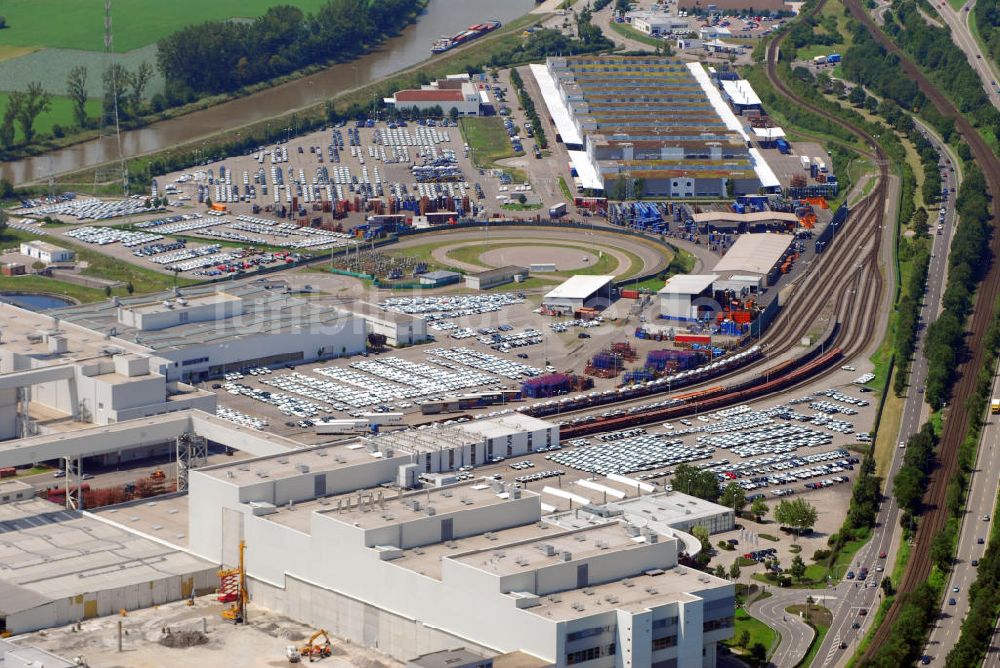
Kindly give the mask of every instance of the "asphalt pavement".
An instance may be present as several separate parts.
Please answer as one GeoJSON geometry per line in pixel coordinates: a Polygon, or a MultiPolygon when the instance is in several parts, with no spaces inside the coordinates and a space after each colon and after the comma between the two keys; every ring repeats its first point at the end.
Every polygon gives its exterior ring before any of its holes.
{"type": "Polygon", "coordinates": [[[959,10],[955,10],[947,0],[934,0],[933,4],[937,12],[944,21],[949,29],[953,40],[966,55],[973,68],[982,81],[984,89],[993,105],[1000,110],[1000,89],[997,85],[998,77],[995,65],[991,62],[989,56],[984,54],[972,33],[969,24],[969,17],[975,4],[976,0],[969,0],[959,10]]]}
{"type": "MultiPolygon", "coordinates": [[[[992,416],[983,430],[959,537],[956,560],[948,582],[941,613],[932,629],[924,655],[930,659],[929,666],[944,666],[946,657],[960,636],[962,622],[968,612],[969,590],[976,577],[977,569],[971,562],[982,558],[986,548],[985,542],[989,537],[997,491],[997,476],[1000,471],[1000,419],[992,416]]],[[[1000,381],[995,375],[992,396],[1000,396],[1000,381]]]]}
{"type": "MultiPolygon", "coordinates": [[[[935,234],[937,222],[933,211],[929,211],[933,243],[926,290],[920,313],[920,329],[910,373],[909,390],[904,403],[898,440],[904,442],[921,427],[926,413],[923,391],[927,375],[927,363],[923,356],[924,333],[927,325],[939,315],[946,276],[948,252],[955,227],[954,200],[951,195],[941,235],[935,234]]],[[[878,586],[866,586],[862,583],[846,581],[837,588],[840,595],[837,605],[832,609],[834,621],[817,655],[817,666],[845,665],[868,629],[868,616],[860,611],[874,612],[882,602],[882,589],[878,586]]],[[[857,554],[853,563],[853,571],[864,565],[870,569],[869,580],[880,580],[886,574],[876,571],[878,565],[894,565],[901,532],[899,525],[899,509],[892,496],[893,480],[902,462],[902,449],[895,448],[890,470],[885,473],[883,498],[872,539],[857,554]],[[883,552],[888,556],[884,559],[878,558],[883,552]]],[[[946,178],[942,185],[950,189],[957,186],[957,172],[946,171],[946,178]]],[[[931,132],[928,137],[940,151],[943,147],[939,139],[931,132]]],[[[954,164],[955,158],[948,153],[942,153],[949,156],[954,164]]]]}

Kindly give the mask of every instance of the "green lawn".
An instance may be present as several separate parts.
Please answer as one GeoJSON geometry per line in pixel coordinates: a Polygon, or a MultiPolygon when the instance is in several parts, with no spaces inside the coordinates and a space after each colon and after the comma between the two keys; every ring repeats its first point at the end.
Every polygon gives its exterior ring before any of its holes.
{"type": "MultiPolygon", "coordinates": [[[[58,124],[65,128],[69,128],[75,125],[72,102],[68,97],[60,96],[53,96],[50,110],[39,115],[35,124],[35,132],[40,135],[50,133],[54,124],[58,124]]],[[[89,117],[100,117],[101,100],[89,99],[87,105],[87,109],[89,117]]],[[[8,104],[9,94],[0,92],[0,110],[5,110],[8,104]]],[[[16,141],[22,141],[23,135],[20,125],[15,124],[16,131],[15,136],[16,141]]]]}
{"type": "MultiPolygon", "coordinates": [[[[92,0],[5,0],[0,11],[6,17],[9,28],[0,31],[0,45],[58,47],[97,51],[103,51],[104,3],[92,0]]],[[[167,3],[155,3],[148,0],[115,0],[112,12],[115,51],[122,52],[145,46],[186,26],[210,20],[260,16],[270,7],[279,3],[272,0],[217,0],[210,2],[195,0],[173,0],[167,3]]],[[[283,3],[297,6],[312,13],[328,0],[290,0],[283,3]]]]}
{"type": "Polygon", "coordinates": [[[760,642],[767,650],[768,656],[779,638],[778,633],[762,622],[753,617],[744,608],[738,608],[735,615],[734,635],[731,639],[724,641],[727,646],[736,647],[736,641],[745,629],[751,637],[746,647],[751,647],[760,642]]]}
{"type": "Polygon", "coordinates": [[[621,23],[617,23],[612,21],[610,25],[612,30],[623,37],[654,47],[661,46],[667,43],[664,40],[650,36],[638,30],[627,24],[621,23]]]}
{"type": "Polygon", "coordinates": [[[0,276],[0,291],[7,292],[17,292],[29,294],[36,293],[44,293],[67,297],[82,303],[94,302],[106,299],[103,290],[85,287],[46,277],[34,275],[25,275],[21,276],[0,276]]]}
{"type": "Polygon", "coordinates": [[[568,204],[574,200],[573,196],[566,181],[561,174],[558,179],[560,189],[566,199],[568,204]]]}
{"type": "MultiPolygon", "coordinates": [[[[485,244],[476,244],[460,247],[448,252],[447,257],[470,264],[486,266],[479,258],[486,252],[504,248],[524,248],[526,244],[522,241],[504,241],[485,244]]],[[[570,272],[555,272],[561,275],[578,274],[613,274],[618,267],[618,261],[610,255],[606,254],[588,267],[570,272]]],[[[585,244],[539,242],[530,244],[534,246],[539,246],[587,250],[585,244]]]]}
{"type": "Polygon", "coordinates": [[[786,612],[795,615],[803,615],[804,621],[816,631],[807,653],[797,665],[797,667],[805,668],[811,665],[819,649],[822,645],[832,623],[832,613],[827,608],[817,605],[808,606],[804,605],[794,605],[786,608],[786,612]]]}
{"type": "Polygon", "coordinates": [[[463,118],[459,121],[460,127],[464,140],[469,144],[471,156],[475,165],[481,168],[491,168],[497,160],[524,154],[514,151],[509,139],[501,118],[495,117],[463,118]]]}

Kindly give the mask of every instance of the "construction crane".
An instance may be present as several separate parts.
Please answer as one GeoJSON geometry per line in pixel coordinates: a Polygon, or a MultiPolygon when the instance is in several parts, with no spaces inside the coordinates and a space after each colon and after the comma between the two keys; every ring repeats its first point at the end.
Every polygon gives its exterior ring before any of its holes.
{"type": "MultiPolygon", "coordinates": [[[[332,645],[329,637],[324,629],[320,629],[313,633],[308,640],[298,651],[299,657],[308,657],[309,661],[312,662],[332,655],[332,645]],[[322,641],[318,640],[322,637],[322,641]]],[[[293,658],[292,653],[288,652],[289,661],[295,663],[300,659],[293,658]]]]}
{"type": "Polygon", "coordinates": [[[218,598],[220,602],[232,602],[232,605],[221,613],[223,618],[231,620],[236,624],[246,624],[246,609],[249,598],[246,587],[246,577],[244,556],[246,545],[242,539],[239,544],[239,567],[234,569],[223,570],[219,572],[220,584],[218,598]]]}

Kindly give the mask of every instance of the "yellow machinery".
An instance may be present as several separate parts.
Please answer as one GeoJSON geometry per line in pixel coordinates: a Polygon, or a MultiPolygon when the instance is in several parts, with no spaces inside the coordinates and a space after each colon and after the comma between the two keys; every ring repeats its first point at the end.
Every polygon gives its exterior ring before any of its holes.
{"type": "Polygon", "coordinates": [[[239,566],[235,569],[223,570],[219,572],[220,584],[218,598],[219,602],[232,602],[233,604],[222,612],[222,617],[231,620],[236,624],[246,623],[246,607],[249,599],[246,587],[246,577],[244,556],[246,547],[245,542],[241,540],[239,544],[239,566]]]}
{"type": "Polygon", "coordinates": [[[303,657],[308,657],[310,662],[331,656],[332,652],[332,645],[325,629],[321,629],[312,634],[305,645],[302,646],[298,653],[303,657]],[[322,637],[322,641],[318,640],[322,637]]]}

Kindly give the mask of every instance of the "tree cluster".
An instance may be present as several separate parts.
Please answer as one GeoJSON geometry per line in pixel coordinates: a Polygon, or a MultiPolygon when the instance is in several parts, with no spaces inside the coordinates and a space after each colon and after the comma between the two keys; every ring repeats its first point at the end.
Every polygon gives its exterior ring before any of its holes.
{"type": "Polygon", "coordinates": [[[920,656],[924,645],[926,630],[938,613],[938,598],[932,586],[926,582],[922,582],[911,592],[905,595],[898,616],[892,625],[892,630],[886,643],[875,648],[871,659],[861,661],[859,665],[863,668],[893,668],[915,664],[920,656]]]}
{"type": "Polygon", "coordinates": [[[411,16],[419,6],[419,0],[331,0],[312,14],[306,14],[296,7],[280,5],[269,8],[264,15],[250,22],[210,21],[185,27],[158,42],[157,63],[167,82],[168,90],[175,95],[224,93],[297,70],[305,66],[351,59],[365,52],[384,38],[399,31],[404,17],[411,16]]]}
{"type": "Polygon", "coordinates": [[[960,221],[952,241],[947,284],[942,299],[943,310],[939,318],[928,327],[924,352],[928,365],[926,396],[928,403],[935,409],[941,408],[948,399],[964,349],[964,323],[971,309],[976,287],[983,277],[988,263],[990,230],[990,211],[985,180],[980,170],[973,165],[968,165],[956,199],[956,208],[960,221]]]}
{"type": "MultiPolygon", "coordinates": [[[[930,250],[925,242],[914,243],[911,258],[912,268],[896,307],[897,319],[894,344],[897,366],[894,382],[894,390],[899,397],[906,389],[909,365],[914,353],[917,339],[920,309],[925,291],[930,259],[930,250]]],[[[925,219],[922,227],[926,227],[927,212],[921,207],[913,217],[925,219]]]]}
{"type": "Polygon", "coordinates": [[[936,461],[935,454],[937,439],[933,426],[929,423],[925,423],[920,431],[911,436],[907,442],[902,464],[894,480],[893,494],[898,504],[905,511],[900,521],[907,525],[912,517],[919,515],[922,509],[922,500],[930,474],[936,461]]]}
{"type": "Polygon", "coordinates": [[[780,525],[792,528],[798,536],[802,531],[812,529],[818,517],[817,509],[803,498],[796,498],[792,500],[782,499],[774,511],[774,518],[780,525]]]}
{"type": "Polygon", "coordinates": [[[995,63],[1000,61],[1000,6],[995,2],[984,2],[975,4],[972,10],[976,20],[976,24],[981,40],[986,47],[984,57],[988,57],[995,63]]]}
{"type": "Polygon", "coordinates": [[[516,69],[511,68],[510,73],[510,80],[520,103],[525,112],[526,116],[531,123],[536,143],[541,148],[547,148],[548,144],[545,132],[531,96],[526,93],[524,86],[523,81],[516,69]]]}
{"type": "Polygon", "coordinates": [[[718,480],[715,474],[707,470],[702,470],[685,462],[676,467],[672,480],[672,486],[676,491],[714,502],[718,501],[720,494],[718,480]]]}
{"type": "Polygon", "coordinates": [[[983,88],[982,81],[970,64],[966,55],[953,41],[949,29],[928,23],[921,14],[915,2],[907,0],[898,4],[895,14],[887,11],[884,29],[913,59],[925,69],[932,80],[949,95],[961,112],[968,117],[978,126],[989,129],[996,133],[1000,132],[1000,113],[993,105],[983,88]]]}
{"type": "Polygon", "coordinates": [[[15,137],[15,123],[20,127],[25,144],[31,144],[35,137],[35,122],[40,114],[47,111],[51,108],[51,94],[45,91],[40,82],[30,82],[25,91],[15,91],[10,93],[5,111],[0,124],[0,146],[6,148],[14,145],[15,137]]]}

